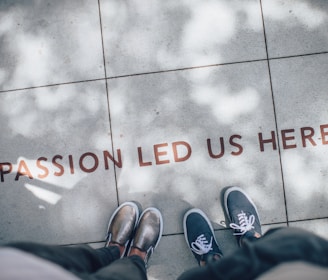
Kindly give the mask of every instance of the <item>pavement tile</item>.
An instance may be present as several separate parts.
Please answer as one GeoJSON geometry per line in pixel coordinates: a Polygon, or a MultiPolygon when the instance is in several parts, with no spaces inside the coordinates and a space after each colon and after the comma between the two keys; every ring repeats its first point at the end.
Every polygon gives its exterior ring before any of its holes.
{"type": "Polygon", "coordinates": [[[244,1],[236,0],[232,1],[220,0],[192,0],[176,1],[172,0],[166,1],[156,0],[151,2],[136,0],[125,2],[120,1],[100,0],[107,73],[107,77],[139,73],[157,71],[195,66],[266,58],[260,2],[255,0],[244,1]]]}
{"type": "Polygon", "coordinates": [[[104,78],[104,69],[98,4],[91,0],[80,1],[74,0],[50,1],[52,0],[38,1],[34,0],[24,1],[9,0],[11,1],[1,1],[0,6],[0,91],[5,90],[76,81],[89,79],[104,78]]]}
{"type": "Polygon", "coordinates": [[[13,92],[1,93],[0,113],[1,135],[1,164],[0,198],[1,204],[0,219],[2,224],[0,232],[0,241],[19,240],[26,240],[44,242],[55,244],[70,244],[91,242],[104,240],[108,219],[117,206],[113,160],[105,159],[103,151],[111,152],[111,146],[105,81],[94,82],[48,87],[13,92]]]}
{"type": "Polygon", "coordinates": [[[328,239],[327,233],[328,231],[328,219],[316,219],[312,220],[300,221],[292,222],[291,221],[290,226],[294,227],[298,227],[312,232],[318,235],[323,238],[328,239]]]}
{"type": "Polygon", "coordinates": [[[244,188],[258,204],[263,223],[286,222],[278,151],[272,149],[272,144],[263,144],[265,150],[261,152],[260,147],[259,132],[263,139],[268,137],[275,128],[273,109],[266,62],[249,63],[130,77],[108,80],[114,149],[122,153],[122,167],[117,169],[117,177],[120,202],[131,200],[138,200],[145,207],[156,206],[164,213],[164,234],[182,233],[181,221],[185,211],[193,207],[203,209],[213,222],[219,223],[224,219],[220,201],[220,193],[223,188],[230,185],[237,185],[244,188]]]}
{"type": "Polygon", "coordinates": [[[318,55],[270,61],[274,96],[276,110],[282,160],[288,215],[289,221],[328,217],[328,204],[327,182],[328,166],[327,162],[328,150],[328,113],[326,105],[328,101],[327,88],[328,55],[318,55]]]}
{"type": "Polygon", "coordinates": [[[304,0],[300,1],[288,0],[262,0],[263,14],[264,19],[267,43],[269,57],[291,56],[311,53],[324,52],[328,52],[328,32],[327,28],[328,22],[328,2],[325,0],[304,0]]]}

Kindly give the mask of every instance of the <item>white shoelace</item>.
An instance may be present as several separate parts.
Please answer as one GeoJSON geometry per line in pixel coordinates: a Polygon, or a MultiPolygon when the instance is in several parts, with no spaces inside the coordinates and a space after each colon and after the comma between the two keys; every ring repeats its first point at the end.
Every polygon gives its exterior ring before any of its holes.
{"type": "Polygon", "coordinates": [[[210,242],[208,242],[208,241],[204,235],[204,234],[199,235],[197,238],[194,242],[191,243],[191,250],[193,250],[196,254],[201,255],[207,254],[210,250],[214,250],[212,248],[212,242],[213,238],[212,236],[210,242]]]}
{"type": "Polygon", "coordinates": [[[234,235],[243,235],[247,232],[254,228],[253,223],[254,225],[255,220],[255,216],[254,215],[250,215],[248,218],[246,215],[247,214],[242,211],[241,213],[237,215],[239,220],[239,225],[231,222],[230,227],[233,229],[241,231],[239,232],[234,233],[234,235]]]}

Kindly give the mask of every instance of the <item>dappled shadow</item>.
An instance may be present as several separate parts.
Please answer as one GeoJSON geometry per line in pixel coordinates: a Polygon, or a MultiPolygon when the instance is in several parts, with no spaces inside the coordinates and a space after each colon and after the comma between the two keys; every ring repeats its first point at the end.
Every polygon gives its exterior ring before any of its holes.
{"type": "MultiPolygon", "coordinates": [[[[220,189],[227,185],[237,184],[249,190],[259,203],[264,222],[268,223],[285,221],[283,193],[278,152],[269,147],[265,152],[261,152],[257,133],[263,133],[266,138],[275,127],[273,108],[266,62],[258,62],[250,64],[244,64],[188,70],[177,72],[164,73],[109,80],[114,144],[115,148],[121,147],[123,156],[123,168],[118,171],[119,196],[125,200],[138,196],[145,205],[156,204],[162,209],[167,219],[165,233],[183,232],[181,222],[177,215],[187,209],[178,201],[184,201],[193,206],[203,208],[217,224],[223,217],[219,199],[220,189]],[[174,162],[171,142],[184,141],[190,144],[192,151],[190,158],[182,162],[174,162]],[[160,151],[165,152],[161,159],[171,161],[166,164],[155,164],[154,144],[168,143],[160,151]],[[219,155],[223,148],[220,144],[219,138],[223,137],[224,152],[220,158],[211,158],[208,150],[207,139],[211,139],[212,151],[219,155]],[[136,147],[141,147],[143,160],[152,163],[148,166],[140,166],[136,147]],[[162,193],[172,197],[168,200],[160,199],[162,193]],[[238,135],[233,144],[230,143],[232,135],[238,135]],[[197,80],[197,73],[204,78],[197,80]],[[122,111],[116,110],[116,106],[122,111]]],[[[186,153],[182,148],[181,157],[186,153]]]]}
{"type": "MultiPolygon", "coordinates": [[[[274,108],[271,96],[270,79],[266,61],[249,64],[243,72],[244,63],[231,66],[211,67],[133,77],[127,76],[133,74],[240,61],[259,60],[266,59],[260,1],[250,1],[242,4],[238,1],[219,1],[167,3],[158,2],[149,10],[132,3],[115,3],[102,0],[107,71],[108,76],[127,75],[126,78],[109,80],[112,119],[115,147],[122,147],[125,157],[123,170],[118,170],[120,195],[126,199],[138,194],[146,202],[162,192],[169,192],[197,205],[201,206],[218,197],[217,190],[210,190],[212,185],[237,184],[249,189],[260,205],[266,223],[283,222],[285,218],[282,177],[278,151],[266,144],[265,152],[260,152],[258,133],[263,133],[264,138],[269,138],[272,130],[281,142],[281,132],[276,130],[276,113],[283,112],[283,107],[274,108]],[[192,157],[183,163],[174,163],[170,143],[181,140],[190,143],[193,149],[192,157]],[[206,150],[206,139],[210,138],[214,144],[222,135],[225,139],[226,155],[220,159],[210,159],[206,150]],[[168,153],[170,165],[155,165],[154,145],[161,143],[167,144],[163,150],[168,153]],[[240,156],[230,155],[237,147],[229,145],[229,137],[236,134],[242,136],[240,142],[245,149],[240,156]],[[152,166],[142,167],[138,166],[137,147],[143,148],[143,159],[152,161],[152,166]],[[128,190],[131,194],[123,195],[128,190]]],[[[318,42],[319,49],[307,46],[312,37],[305,37],[296,32],[301,24],[303,31],[316,31],[319,38],[324,38],[327,11],[324,1],[303,1],[300,5],[279,3],[272,8],[269,1],[263,1],[264,21],[268,37],[272,35],[279,37],[282,33],[289,36],[289,40],[307,48],[301,49],[293,54],[304,54],[326,50],[326,39],[318,42]],[[318,14],[318,19],[314,20],[303,14],[307,8],[311,15],[318,14]],[[274,28],[279,22],[285,29],[274,28]]],[[[269,40],[268,45],[280,50],[279,56],[290,55],[283,52],[286,41],[275,44],[274,40],[269,40]]],[[[211,212],[215,218],[220,211],[216,205],[211,212]]],[[[179,228],[178,222],[172,221],[172,228],[179,228]]],[[[285,128],[281,122],[281,129],[293,128],[293,124],[285,128]]],[[[325,122],[326,114],[317,125],[325,122]]],[[[281,79],[282,84],[289,82],[281,79]]]]}
{"type": "Polygon", "coordinates": [[[100,78],[104,78],[104,71],[101,42],[101,33],[97,1],[66,1],[62,0],[56,1],[19,1],[0,1],[0,54],[1,58],[0,67],[0,91],[13,89],[30,87],[100,78]]]}
{"type": "Polygon", "coordinates": [[[327,27],[326,29],[328,18],[328,2],[324,0],[317,0],[311,1],[307,0],[299,1],[280,1],[262,0],[263,6],[264,21],[266,28],[266,35],[268,46],[268,51],[269,57],[293,56],[303,54],[321,52],[327,52],[328,50],[327,27]]]}
{"type": "Polygon", "coordinates": [[[74,84],[41,88],[15,92],[1,93],[1,117],[0,122],[2,130],[1,141],[1,163],[6,162],[1,169],[1,218],[3,225],[0,235],[0,240],[17,239],[25,239],[64,244],[69,243],[98,241],[103,239],[106,226],[104,222],[117,205],[117,199],[115,194],[115,175],[112,161],[104,159],[103,150],[112,153],[111,146],[106,90],[104,80],[85,84],[74,84]]]}
{"type": "MultiPolygon", "coordinates": [[[[300,74],[304,67],[296,67],[293,81],[288,79],[289,64],[298,65],[295,61],[285,61],[283,75],[278,75],[282,69],[272,64],[283,65],[281,56],[309,54],[328,51],[325,26],[327,22],[327,4],[323,1],[300,1],[299,7],[295,4],[278,6],[268,1],[156,1],[142,5],[137,1],[100,1],[107,82],[105,78],[100,21],[97,1],[8,1],[0,3],[0,54],[1,162],[12,162],[14,171],[4,175],[4,182],[0,183],[2,228],[0,232],[0,240],[17,239],[36,240],[62,244],[103,241],[108,217],[119,203],[128,200],[138,200],[144,207],[157,206],[164,215],[164,234],[169,240],[172,234],[182,234],[182,219],[184,212],[193,207],[199,207],[209,216],[219,236],[227,234],[220,223],[224,218],[220,200],[220,192],[226,185],[237,185],[243,187],[258,205],[261,218],[265,224],[285,223],[286,219],[284,190],[294,189],[287,198],[287,207],[292,200],[297,210],[289,209],[292,219],[327,217],[327,208],[322,202],[325,198],[327,166],[323,157],[325,146],[282,151],[283,175],[281,169],[279,150],[273,148],[272,141],[281,142],[281,130],[311,126],[316,127],[327,122],[327,110],[306,110],[310,100],[302,108],[303,96],[310,96],[315,92],[316,99],[325,105],[326,83],[321,78],[308,80],[300,74]],[[99,157],[99,166],[92,172],[84,172],[79,165],[80,156],[89,152],[99,157]],[[106,168],[102,159],[102,151],[107,150],[116,156],[118,148],[122,154],[122,167],[106,168]],[[31,169],[34,179],[29,179],[26,172],[16,180],[18,166],[23,159],[31,169]],[[44,170],[37,167],[36,161],[45,156],[50,174],[45,178],[37,178],[44,170]],[[60,169],[51,161],[55,155],[61,155],[60,163],[66,172],[61,176],[53,175],[60,169]],[[301,80],[310,85],[320,81],[319,86],[289,90],[301,80]],[[320,210],[312,215],[315,206],[302,207],[314,199],[320,200],[320,210]],[[260,148],[259,135],[270,140],[272,130],[276,137],[264,145],[264,152],[260,148]],[[186,145],[180,145],[175,152],[173,143],[187,143],[191,149],[190,157],[186,158],[186,145]],[[263,7],[268,54],[266,49],[261,10],[261,2],[263,7]],[[108,83],[110,118],[108,113],[106,82],[108,83]],[[70,154],[74,162],[74,175],[70,159],[70,154]],[[115,153],[111,150],[111,135],[115,153]],[[302,185],[302,189],[297,192],[297,185],[302,185]],[[311,184],[321,185],[312,189],[311,184]],[[267,55],[275,60],[267,61],[267,55]]],[[[308,56],[309,60],[320,62],[319,56],[308,56]]],[[[88,169],[95,163],[88,156],[88,169]]],[[[322,60],[320,73],[327,69],[322,60]]],[[[175,259],[167,259],[167,268],[175,259]]]]}
{"type": "Polygon", "coordinates": [[[291,58],[281,61],[277,61],[271,62],[271,67],[274,95],[277,109],[279,107],[279,114],[277,114],[278,130],[289,130],[285,137],[289,139],[285,142],[287,148],[282,151],[282,165],[284,173],[289,220],[318,218],[327,216],[327,202],[328,198],[326,178],[327,178],[328,167],[326,161],[328,151],[327,140],[328,117],[326,108],[328,100],[327,94],[324,93],[327,86],[326,74],[328,67],[328,57],[324,54],[313,57],[309,56],[300,58],[291,58]]]}
{"type": "Polygon", "coordinates": [[[151,6],[139,5],[138,1],[122,2],[101,0],[104,31],[104,44],[106,53],[107,71],[107,76],[114,76],[198,66],[205,65],[238,61],[260,59],[266,58],[259,1],[165,1],[153,1],[151,6]]]}

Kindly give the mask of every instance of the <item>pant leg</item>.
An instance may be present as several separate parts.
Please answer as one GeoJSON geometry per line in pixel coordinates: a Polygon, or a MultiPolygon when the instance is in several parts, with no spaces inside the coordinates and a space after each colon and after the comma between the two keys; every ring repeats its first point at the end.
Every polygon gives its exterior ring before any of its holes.
{"type": "Polygon", "coordinates": [[[109,247],[103,248],[96,250],[86,245],[79,246],[73,247],[68,247],[52,245],[48,245],[36,243],[28,242],[18,242],[16,243],[11,243],[4,246],[8,247],[12,247],[34,255],[41,258],[49,261],[56,264],[73,273],[79,276],[82,274],[94,273],[96,271],[109,264],[119,258],[119,251],[118,247],[109,247]]]}
{"type": "Polygon", "coordinates": [[[281,228],[271,230],[261,238],[256,241],[250,242],[245,241],[244,246],[230,255],[225,257],[218,261],[210,263],[204,268],[196,268],[182,274],[178,279],[183,280],[208,279],[253,279],[279,264],[295,261],[304,261],[314,264],[328,267],[328,241],[304,230],[292,228],[281,228]]]}
{"type": "Polygon", "coordinates": [[[145,264],[143,260],[138,256],[133,256],[121,259],[115,261],[109,265],[97,271],[96,273],[92,274],[91,278],[97,280],[147,280],[147,274],[145,264]]]}

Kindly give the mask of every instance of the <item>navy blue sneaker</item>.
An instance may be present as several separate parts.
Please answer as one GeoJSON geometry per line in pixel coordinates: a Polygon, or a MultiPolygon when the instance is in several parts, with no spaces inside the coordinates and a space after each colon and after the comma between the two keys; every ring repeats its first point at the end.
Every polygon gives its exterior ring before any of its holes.
{"type": "Polygon", "coordinates": [[[226,215],[229,220],[230,226],[233,230],[238,242],[239,246],[243,245],[242,244],[242,239],[245,237],[250,239],[259,238],[262,234],[261,226],[258,212],[256,206],[249,196],[239,187],[229,187],[224,193],[224,208],[226,215]]]}
{"type": "Polygon", "coordinates": [[[215,238],[214,231],[212,227],[211,223],[205,214],[199,209],[194,208],[186,212],[183,222],[185,239],[188,245],[196,259],[199,265],[203,265],[208,262],[222,257],[222,253],[215,238]]]}

